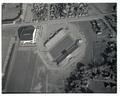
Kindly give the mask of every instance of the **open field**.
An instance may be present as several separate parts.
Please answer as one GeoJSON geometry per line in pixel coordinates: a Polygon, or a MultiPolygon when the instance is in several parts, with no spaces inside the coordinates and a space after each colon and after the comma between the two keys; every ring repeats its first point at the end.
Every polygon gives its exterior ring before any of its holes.
{"type": "Polygon", "coordinates": [[[12,19],[16,18],[19,14],[21,9],[21,5],[18,3],[13,3],[15,4],[11,3],[5,3],[7,4],[3,4],[2,7],[2,20],[11,19],[12,19]]]}
{"type": "Polygon", "coordinates": [[[63,74],[61,71],[49,71],[48,78],[48,93],[60,93],[64,92],[64,81],[67,73],[68,76],[70,74],[66,72],[68,71],[65,72],[64,70],[63,74]]]}
{"type": "Polygon", "coordinates": [[[10,28],[2,29],[2,64],[3,66],[6,56],[6,55],[8,51],[9,45],[11,44],[9,44],[12,37],[14,37],[17,30],[17,27],[12,27],[14,28],[10,28]]]}
{"type": "Polygon", "coordinates": [[[92,31],[91,26],[89,21],[84,21],[82,22],[72,22],[72,24],[74,24],[79,30],[79,32],[83,32],[85,35],[86,41],[86,45],[87,47],[86,48],[85,55],[82,61],[83,63],[88,64],[90,62],[91,62],[93,50],[93,42],[95,41],[94,38],[95,40],[94,36],[95,38],[95,33],[92,31]],[[87,29],[86,30],[86,28],[87,28],[87,29]]]}
{"type": "Polygon", "coordinates": [[[15,62],[11,64],[11,66],[9,70],[8,79],[6,85],[7,92],[29,92],[30,90],[33,76],[35,65],[34,66],[36,55],[32,53],[34,52],[28,51],[17,51],[17,55],[15,59],[15,62]]]}
{"type": "Polygon", "coordinates": [[[32,81],[32,83],[31,92],[35,92],[44,93],[46,92],[46,84],[47,84],[46,82],[47,78],[46,80],[47,75],[47,71],[45,66],[43,62],[38,55],[36,58],[36,61],[34,65],[35,65],[35,68],[34,72],[35,70],[34,75],[32,81]]]}
{"type": "Polygon", "coordinates": [[[18,27],[8,27],[6,28],[2,27],[2,36],[5,37],[10,37],[14,36],[17,31],[18,27]]]}
{"type": "Polygon", "coordinates": [[[93,91],[97,93],[102,93],[100,92],[105,93],[110,93],[114,91],[115,91],[115,90],[108,87],[109,88],[105,88],[104,86],[104,83],[99,81],[92,81],[91,79],[90,83],[89,88],[93,90],[93,91]]]}
{"type": "Polygon", "coordinates": [[[2,37],[2,64],[3,66],[6,56],[9,46],[10,38],[6,37],[2,37]]]}
{"type": "Polygon", "coordinates": [[[113,6],[115,6],[115,3],[94,3],[94,7],[98,10],[100,11],[98,12],[104,13],[108,13],[113,12],[113,6]]]}

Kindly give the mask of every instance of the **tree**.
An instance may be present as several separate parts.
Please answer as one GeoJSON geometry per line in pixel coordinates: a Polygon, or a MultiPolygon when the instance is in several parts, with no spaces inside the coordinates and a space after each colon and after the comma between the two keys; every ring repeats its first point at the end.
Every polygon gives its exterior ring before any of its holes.
{"type": "Polygon", "coordinates": [[[88,85],[88,81],[85,70],[86,65],[85,65],[82,63],[78,62],[76,65],[76,69],[75,67],[74,72],[73,70],[68,78],[66,78],[65,83],[65,90],[64,88],[65,92],[70,93],[70,92],[75,93],[90,93],[94,92],[87,87],[88,85]]]}

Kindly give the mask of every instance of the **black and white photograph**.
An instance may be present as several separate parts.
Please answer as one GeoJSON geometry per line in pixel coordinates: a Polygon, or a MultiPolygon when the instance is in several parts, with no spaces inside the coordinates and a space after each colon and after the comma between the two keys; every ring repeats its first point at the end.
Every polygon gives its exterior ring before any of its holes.
{"type": "Polygon", "coordinates": [[[63,93],[67,94],[72,93],[83,94],[83,93],[87,94],[105,93],[116,94],[117,92],[117,36],[117,11],[118,7],[116,2],[104,3],[92,2],[86,3],[82,2],[69,2],[65,3],[61,2],[45,3],[39,2],[41,3],[26,3],[22,2],[18,3],[7,3],[3,2],[1,5],[1,81],[1,93],[5,95],[8,94],[53,94],[63,93]]]}

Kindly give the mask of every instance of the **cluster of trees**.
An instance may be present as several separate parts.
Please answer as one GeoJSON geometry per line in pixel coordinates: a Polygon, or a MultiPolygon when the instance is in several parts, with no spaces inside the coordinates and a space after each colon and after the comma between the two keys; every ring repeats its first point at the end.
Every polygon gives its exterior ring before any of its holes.
{"type": "Polygon", "coordinates": [[[56,4],[51,4],[50,7],[50,15],[51,19],[55,18],[54,19],[60,18],[70,17],[74,17],[78,16],[76,17],[83,16],[84,16],[88,14],[88,4],[86,3],[54,3],[56,4]]]}
{"type": "MultiPolygon", "coordinates": [[[[95,91],[90,90],[89,87],[90,82],[88,81],[92,80],[96,81],[103,82],[103,84],[105,88],[109,87],[114,92],[116,92],[117,88],[117,45],[115,39],[116,35],[112,41],[111,37],[110,39],[111,40],[106,42],[106,46],[105,50],[101,53],[101,58],[103,58],[103,61],[101,62],[97,62],[91,61],[91,63],[87,64],[83,64],[79,62],[76,64],[76,68],[75,70],[71,72],[70,76],[66,79],[65,84],[65,92],[66,92],[70,93],[68,92],[81,93],[79,92],[86,93],[90,93],[95,91]]],[[[96,25],[96,22],[94,22],[93,25],[96,25]]]]}
{"type": "MultiPolygon", "coordinates": [[[[105,65],[109,67],[109,71],[112,71],[114,74],[115,78],[118,78],[117,77],[117,49],[116,42],[112,41],[108,42],[107,43],[107,47],[101,55],[104,57],[104,63],[102,64],[107,64],[105,65]]],[[[116,80],[116,79],[115,79],[115,80],[116,80]]]]}
{"type": "Polygon", "coordinates": [[[31,10],[34,15],[34,17],[33,21],[39,20],[37,21],[46,20],[48,19],[48,4],[42,4],[34,3],[33,6],[32,10],[31,10]]]}
{"type": "MultiPolygon", "coordinates": [[[[116,62],[116,51],[115,52],[111,57],[110,53],[114,50],[116,50],[116,46],[115,44],[113,47],[113,50],[108,50],[108,48],[111,49],[111,47],[109,46],[105,49],[104,55],[103,58],[104,56],[104,61],[101,65],[97,65],[97,63],[92,62],[94,63],[88,64],[86,65],[79,62],[76,64],[76,68],[72,71],[70,75],[65,81],[65,92],[69,93],[73,92],[71,93],[91,93],[95,92],[91,90],[89,88],[89,80],[93,80],[102,81],[105,87],[105,88],[110,87],[111,89],[117,86],[117,72],[116,67],[117,69],[116,62]],[[109,59],[111,60],[108,60],[109,59]]],[[[108,43],[108,45],[112,44],[110,43],[108,43]]]]}
{"type": "Polygon", "coordinates": [[[85,72],[86,70],[86,66],[83,64],[79,62],[79,63],[76,64],[76,69],[75,70],[71,72],[70,76],[66,79],[65,84],[65,92],[69,93],[73,92],[74,93],[92,93],[93,91],[88,88],[88,81],[87,72],[85,72]]]}
{"type": "Polygon", "coordinates": [[[109,23],[111,27],[112,27],[115,32],[117,32],[117,18],[116,14],[112,14],[112,15],[105,16],[105,18],[109,23]]]}

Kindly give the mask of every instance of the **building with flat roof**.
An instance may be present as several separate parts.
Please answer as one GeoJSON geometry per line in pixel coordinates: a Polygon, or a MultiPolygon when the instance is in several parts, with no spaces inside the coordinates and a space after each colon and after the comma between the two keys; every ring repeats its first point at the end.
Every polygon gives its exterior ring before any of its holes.
{"type": "Polygon", "coordinates": [[[19,35],[20,42],[24,44],[25,43],[35,43],[35,35],[36,37],[35,33],[36,35],[36,30],[34,26],[30,25],[26,25],[28,26],[23,26],[18,29],[18,37],[19,35]]]}

